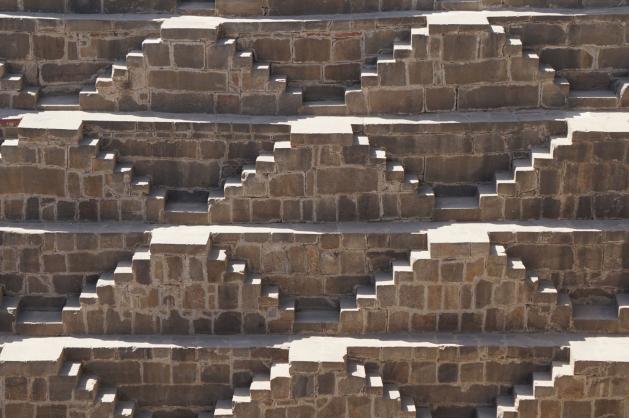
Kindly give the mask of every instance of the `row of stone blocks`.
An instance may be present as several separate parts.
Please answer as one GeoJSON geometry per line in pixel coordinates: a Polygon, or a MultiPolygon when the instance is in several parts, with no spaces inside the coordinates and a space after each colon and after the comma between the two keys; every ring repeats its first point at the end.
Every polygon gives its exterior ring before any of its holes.
{"type": "MultiPolygon", "coordinates": [[[[622,133],[574,131],[565,136],[566,125],[562,125],[539,135],[554,135],[533,146],[525,153],[514,149],[507,158],[497,158],[492,182],[484,178],[462,182],[456,177],[461,169],[452,166],[453,180],[447,181],[447,171],[438,164],[467,164],[464,158],[469,158],[472,174],[481,170],[475,167],[478,156],[435,160],[435,168],[443,180],[428,184],[399,161],[405,158],[411,164],[422,156],[420,144],[393,145],[382,140],[373,146],[369,137],[350,133],[279,133],[285,140],[268,141],[273,151],[261,151],[253,164],[241,166],[240,176],[218,180],[222,187],[202,190],[191,185],[173,189],[154,183],[147,173],[136,173],[133,162],[111,149],[104,148],[102,139],[84,134],[82,127],[62,133],[39,130],[19,129],[19,139],[6,139],[1,145],[0,171],[7,181],[0,185],[0,216],[10,220],[129,220],[159,223],[194,224],[257,222],[327,222],[369,220],[421,219],[477,221],[482,220],[560,218],[621,218],[627,216],[628,167],[624,158],[629,149],[627,137],[622,133]],[[594,170],[606,175],[592,178],[594,170]]],[[[151,158],[152,148],[146,148],[142,157],[151,158]]],[[[209,150],[222,144],[216,141],[208,144],[209,150]]],[[[430,172],[421,176],[426,178],[437,177],[430,172]]],[[[198,161],[183,161],[192,166],[198,161]]]]}
{"type": "MultiPolygon", "coordinates": [[[[274,81],[288,79],[290,89],[302,89],[307,111],[326,110],[311,100],[318,98],[336,98],[339,114],[344,87],[360,84],[362,68],[366,91],[378,88],[405,90],[401,82],[426,87],[427,108],[437,110],[451,102],[457,83],[465,88],[465,96],[471,97],[468,90],[482,81],[503,85],[510,80],[515,91],[531,83],[538,74],[538,61],[558,70],[557,75],[566,79],[570,85],[569,106],[583,108],[617,108],[621,103],[624,75],[629,67],[627,59],[626,15],[610,16],[601,12],[583,16],[565,15],[558,17],[528,12],[523,15],[486,18],[471,14],[463,23],[475,25],[478,31],[477,40],[466,32],[456,36],[457,14],[423,15],[377,14],[289,20],[270,19],[265,21],[231,19],[199,21],[182,18],[168,18],[167,22],[136,16],[123,21],[102,17],[89,21],[76,16],[62,17],[54,26],[44,17],[21,19],[10,15],[0,17],[0,32],[7,41],[0,48],[0,54],[16,78],[23,77],[27,84],[41,87],[41,100],[36,104],[41,110],[78,109],[78,95],[58,98],[54,95],[76,93],[113,65],[118,87],[128,91],[120,72],[130,69],[155,79],[151,84],[155,94],[155,110],[178,88],[189,91],[192,80],[206,83],[211,90],[228,86],[229,94],[221,93],[221,111],[238,110],[233,94],[241,87],[245,95],[273,93],[263,91],[268,78],[258,77],[252,85],[250,70],[262,77],[263,70],[231,68],[230,63],[240,64],[250,57],[262,67],[270,66],[274,81]],[[124,61],[127,52],[141,47],[143,39],[146,68],[138,68],[137,53],[130,54],[128,66],[124,61]],[[199,38],[178,40],[175,32],[192,31],[196,29],[199,38]],[[434,33],[444,20],[453,28],[445,37],[434,33]],[[458,42],[465,45],[464,52],[451,48],[458,42]],[[518,36],[527,48],[520,54],[518,36]],[[504,35],[498,26],[491,27],[487,21],[504,26],[504,35]],[[174,70],[184,74],[183,80],[172,75],[174,70]],[[419,36],[432,29],[433,36],[419,36]],[[163,23],[164,39],[160,38],[160,27],[163,23]],[[461,63],[471,71],[461,72],[461,63]],[[381,75],[375,64],[380,59],[381,75]],[[619,88],[619,97],[610,90],[619,88]],[[223,73],[229,73],[227,82],[223,73]]],[[[112,91],[112,77],[101,77],[98,83],[103,90],[112,91]]],[[[122,107],[134,110],[127,93],[123,93],[122,107]]],[[[15,92],[16,83],[8,79],[6,84],[13,86],[7,93],[15,92]]],[[[520,105],[530,104],[530,92],[520,105]]],[[[355,91],[348,94],[355,100],[361,96],[355,91]]],[[[141,87],[141,77],[130,77],[141,87]]],[[[184,100],[181,105],[195,108],[184,100]]],[[[198,109],[207,110],[207,106],[196,105],[198,109]]]]}
{"type": "MultiPolygon", "coordinates": [[[[316,14],[359,13],[408,10],[473,10],[521,7],[532,5],[516,0],[474,0],[470,1],[450,0],[388,0],[384,1],[344,0],[329,1],[322,4],[307,4],[294,0],[285,1],[273,0],[232,0],[200,1],[196,2],[179,0],[142,0],[131,3],[118,0],[4,0],[0,5],[0,11],[10,11],[68,13],[170,13],[235,16],[289,15],[316,14]]],[[[560,1],[554,0],[543,0],[534,2],[534,7],[565,8],[615,7],[625,5],[624,1],[606,2],[583,0],[560,1]]]]}
{"type": "MultiPolygon", "coordinates": [[[[112,110],[129,111],[144,110],[260,114],[327,114],[331,115],[385,113],[411,114],[429,111],[471,110],[501,108],[561,107],[565,105],[569,91],[568,81],[555,77],[555,71],[550,66],[541,66],[537,54],[524,50],[518,37],[507,37],[502,27],[489,25],[486,20],[480,23],[434,23],[422,28],[412,29],[407,42],[395,42],[389,54],[379,55],[375,65],[361,68],[359,79],[340,69],[330,70],[342,77],[337,81],[357,83],[335,93],[327,92],[323,84],[310,100],[306,91],[288,76],[275,74],[270,63],[255,63],[253,50],[237,50],[237,38],[219,38],[220,28],[194,28],[176,20],[164,22],[161,29],[161,38],[145,40],[142,51],[128,53],[126,63],[114,65],[110,77],[97,79],[95,90],[83,91],[80,96],[82,108],[88,110],[112,110]],[[196,51],[184,56],[178,51],[196,51]]],[[[304,43],[296,48],[304,61],[316,62],[326,44],[304,43]]],[[[617,87],[619,96],[616,106],[624,105],[625,82],[621,79],[617,87]]],[[[334,75],[330,74],[330,87],[334,87],[334,75]]]]}
{"type": "MultiPolygon", "coordinates": [[[[539,274],[527,269],[519,258],[507,256],[504,246],[485,242],[431,243],[426,247],[426,235],[392,234],[385,255],[370,252],[376,271],[367,269],[361,250],[339,249],[341,265],[334,267],[332,255],[325,251],[320,254],[320,267],[307,270],[298,261],[307,255],[315,258],[317,246],[334,248],[335,236],[316,237],[298,236],[309,249],[304,252],[277,237],[272,247],[287,250],[292,257],[287,267],[280,267],[278,256],[265,241],[234,248],[211,247],[208,241],[184,244],[169,243],[159,238],[146,247],[139,247],[128,260],[120,261],[114,270],[86,280],[80,293],[47,296],[15,293],[4,297],[2,303],[2,326],[4,331],[38,335],[122,333],[149,334],[215,333],[219,334],[324,332],[329,334],[416,331],[505,331],[564,330],[596,332],[625,332],[629,327],[629,297],[623,291],[622,283],[604,302],[597,302],[595,284],[590,290],[594,300],[582,302],[585,289],[569,289],[577,298],[574,303],[567,290],[558,290],[551,275],[541,269],[539,274]],[[260,261],[253,256],[261,251],[272,251],[263,257],[276,262],[260,261]],[[233,250],[245,257],[229,256],[233,250]],[[403,252],[400,246],[410,246],[403,252]]],[[[622,279],[623,269],[611,261],[624,246],[610,243],[599,257],[607,260],[603,275],[609,275],[610,284],[622,279]]],[[[593,255],[587,269],[600,269],[593,255]]],[[[586,247],[578,253],[597,251],[586,247]]],[[[377,245],[378,239],[365,237],[377,245]]],[[[551,246],[545,253],[555,254],[551,246]]]]}
{"type": "Polygon", "coordinates": [[[180,417],[236,417],[263,418],[292,416],[342,418],[369,416],[381,418],[406,417],[430,418],[432,411],[442,417],[449,413],[470,414],[479,418],[538,417],[584,418],[594,416],[622,416],[626,403],[626,378],[620,362],[572,359],[568,350],[553,346],[527,347],[511,346],[495,347],[490,343],[463,344],[460,348],[446,344],[415,346],[411,343],[380,348],[357,344],[347,347],[345,357],[318,360],[316,355],[308,359],[292,357],[293,348],[250,347],[160,348],[149,345],[145,348],[70,348],[63,350],[58,359],[31,363],[2,356],[2,382],[5,386],[3,410],[6,415],[17,418],[39,416],[100,418],[105,417],[165,417],[174,412],[180,417]],[[461,400],[455,384],[476,384],[475,393],[466,393],[461,400]],[[137,389],[143,384],[151,384],[155,392],[150,394],[137,389]],[[518,353],[527,358],[503,357],[507,352],[518,353]],[[187,390],[189,402],[177,397],[187,390]],[[438,393],[424,393],[431,384],[438,393]],[[138,402],[121,400],[137,396],[138,402]],[[595,390],[602,386],[609,387],[608,391],[595,390]]]}
{"type": "MultiPolygon", "coordinates": [[[[368,22],[332,21],[338,26],[346,25],[349,31],[353,24],[360,35],[333,43],[331,38],[306,36],[282,39],[249,37],[247,24],[191,21],[187,19],[168,19],[162,24],[161,37],[145,39],[141,50],[128,53],[125,61],[114,64],[109,77],[97,77],[95,88],[85,90],[79,95],[83,109],[133,111],[142,110],[260,114],[366,114],[393,113],[412,114],[424,111],[476,110],[491,108],[570,107],[595,109],[624,107],[627,103],[626,65],[617,57],[623,53],[623,47],[613,43],[607,49],[595,31],[589,30],[572,42],[586,49],[556,50],[556,55],[546,57],[555,67],[562,69],[600,55],[600,69],[586,72],[598,86],[601,76],[609,81],[602,91],[571,92],[570,82],[557,74],[551,65],[541,65],[540,55],[532,50],[525,50],[517,35],[507,36],[503,27],[489,24],[484,17],[465,23],[440,19],[423,27],[410,29],[414,25],[426,25],[426,17],[397,18],[407,31],[390,27],[392,21],[371,19],[386,25],[374,32],[368,22]],[[394,43],[378,47],[379,55],[374,54],[375,41],[394,43]],[[596,48],[591,57],[586,51],[590,42],[596,42],[596,48]],[[265,57],[265,62],[256,62],[256,50],[265,57]]],[[[14,105],[10,99],[15,95],[15,107],[34,108],[37,104],[37,89],[19,89],[8,79],[6,84],[13,86],[6,95],[4,107],[14,105]]],[[[100,59],[78,68],[72,64],[58,67],[57,71],[78,72],[80,80],[65,88],[76,89],[84,82],[85,72],[105,65],[100,59]]],[[[43,109],[75,109],[80,106],[72,101],[65,106],[43,101],[38,106],[43,109]]],[[[33,74],[32,62],[27,61],[20,64],[33,74]]],[[[62,84],[51,82],[46,88],[63,88],[62,84]]],[[[43,38],[28,31],[22,37],[43,38]]],[[[574,82],[580,82],[582,75],[574,75],[574,82]]],[[[37,72],[48,73],[44,64],[37,72]]],[[[56,81],[70,81],[71,76],[56,81]]],[[[121,48],[115,45],[101,49],[121,48]]],[[[6,54],[17,55],[9,49],[6,54]]]]}

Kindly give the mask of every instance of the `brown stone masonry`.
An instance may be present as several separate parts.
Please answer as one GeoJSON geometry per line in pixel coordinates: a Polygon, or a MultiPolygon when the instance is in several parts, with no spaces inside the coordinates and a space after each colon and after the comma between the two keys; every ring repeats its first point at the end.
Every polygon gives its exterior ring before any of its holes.
{"type": "Polygon", "coordinates": [[[471,126],[490,137],[462,135],[462,125],[452,125],[449,139],[431,138],[431,127],[419,128],[386,125],[356,126],[351,130],[373,134],[374,144],[370,137],[342,130],[323,134],[294,131],[288,125],[213,124],[167,124],[163,127],[147,124],[95,124],[94,136],[83,132],[83,126],[57,132],[39,128],[19,128],[18,139],[6,139],[0,147],[2,154],[0,172],[9,180],[0,184],[0,212],[5,220],[115,220],[194,224],[254,222],[326,222],[389,219],[488,220],[511,219],[600,219],[625,217],[627,209],[627,134],[623,132],[590,132],[577,129],[565,134],[565,122],[524,122],[471,126]],[[606,175],[593,176],[595,171],[606,175]]]}
{"type": "Polygon", "coordinates": [[[160,21],[141,17],[116,21],[106,18],[83,19],[58,17],[2,16],[0,20],[0,35],[4,41],[0,47],[0,106],[28,109],[35,109],[39,100],[45,109],[45,97],[60,94],[77,94],[82,85],[94,82],[98,73],[108,68],[129,50],[135,48],[146,38],[159,33],[160,21]]]}
{"type": "Polygon", "coordinates": [[[307,332],[354,333],[425,331],[467,331],[579,330],[617,332],[628,329],[627,269],[618,258],[626,249],[627,235],[623,231],[523,232],[515,234],[506,232],[479,233],[476,241],[452,243],[444,240],[448,231],[409,234],[392,232],[348,233],[229,232],[230,228],[213,228],[194,232],[194,227],[157,229],[149,242],[139,233],[64,233],[24,236],[11,231],[2,235],[6,246],[0,247],[4,260],[2,282],[5,296],[2,305],[3,330],[26,334],[115,333],[214,333],[218,334],[307,332]],[[123,240],[134,252],[113,249],[123,240]],[[102,257],[93,257],[101,247],[102,257]]]}
{"type": "Polygon", "coordinates": [[[623,363],[614,357],[608,360],[594,360],[595,356],[583,352],[587,344],[571,343],[565,348],[555,336],[543,343],[536,341],[502,344],[480,336],[473,338],[463,338],[454,343],[432,338],[422,342],[393,340],[349,341],[339,347],[338,355],[307,355],[308,347],[317,348],[326,342],[315,337],[301,342],[263,342],[256,348],[246,341],[232,344],[209,342],[207,346],[193,347],[183,338],[177,346],[149,343],[142,347],[133,347],[123,340],[110,347],[94,348],[78,344],[59,349],[58,354],[36,363],[15,359],[13,351],[24,344],[14,343],[10,353],[2,353],[3,412],[16,417],[50,414],[60,417],[71,417],[130,416],[216,417],[311,416],[343,418],[366,416],[382,417],[445,416],[452,414],[487,416],[559,417],[563,418],[587,416],[593,412],[621,417],[626,407],[626,378],[623,363]]]}

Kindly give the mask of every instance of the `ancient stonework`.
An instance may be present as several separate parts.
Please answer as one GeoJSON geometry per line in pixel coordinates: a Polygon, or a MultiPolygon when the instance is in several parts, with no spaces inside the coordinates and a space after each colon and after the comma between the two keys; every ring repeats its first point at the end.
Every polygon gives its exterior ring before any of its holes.
{"type": "Polygon", "coordinates": [[[629,418],[629,8],[624,1],[503,0],[0,0],[0,418],[629,418]]]}

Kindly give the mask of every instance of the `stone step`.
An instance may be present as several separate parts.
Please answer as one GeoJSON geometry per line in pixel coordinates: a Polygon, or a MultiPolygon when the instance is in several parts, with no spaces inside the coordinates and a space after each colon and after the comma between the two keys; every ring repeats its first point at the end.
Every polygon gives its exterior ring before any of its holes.
{"type": "Polygon", "coordinates": [[[321,99],[323,100],[303,101],[301,114],[317,116],[338,116],[347,114],[347,107],[344,99],[321,99]]]}
{"type": "Polygon", "coordinates": [[[4,77],[7,71],[7,66],[5,62],[4,61],[0,61],[0,78],[4,77]]]}
{"type": "Polygon", "coordinates": [[[81,148],[88,149],[90,154],[91,154],[95,157],[97,156],[100,151],[100,149],[102,142],[100,138],[93,138],[85,137],[87,138],[82,138],[79,142],[79,147],[81,148]]]}
{"type": "Polygon", "coordinates": [[[234,259],[228,261],[225,271],[223,275],[223,280],[226,282],[233,282],[231,281],[241,282],[245,279],[247,271],[247,265],[245,261],[241,260],[232,260],[234,259]]]}
{"type": "Polygon", "coordinates": [[[251,391],[249,387],[237,387],[234,391],[232,398],[232,404],[235,405],[245,403],[251,403],[252,401],[251,391]]]}
{"type": "Polygon", "coordinates": [[[261,152],[256,159],[255,168],[256,172],[263,174],[274,173],[276,168],[275,157],[273,153],[269,152],[261,152]]]}
{"type": "Polygon", "coordinates": [[[106,385],[101,386],[95,400],[94,408],[97,412],[93,416],[112,416],[113,418],[115,412],[118,401],[117,389],[114,387],[106,385]]]}
{"type": "Polygon", "coordinates": [[[552,396],[555,394],[554,385],[551,372],[534,372],[533,375],[533,393],[536,398],[544,398],[552,396]]]}
{"type": "Polygon", "coordinates": [[[382,288],[391,287],[395,287],[395,278],[392,272],[377,272],[374,276],[374,282],[376,293],[382,288]]]}
{"type": "Polygon", "coordinates": [[[66,315],[73,315],[77,313],[77,312],[81,310],[81,304],[79,295],[66,295],[66,302],[62,309],[62,321],[65,322],[66,315]]]}
{"type": "Polygon", "coordinates": [[[62,309],[38,309],[28,308],[26,309],[19,309],[16,324],[16,332],[19,334],[41,336],[58,336],[63,334],[63,330],[62,309]]]}
{"type": "Polygon", "coordinates": [[[121,260],[116,266],[113,273],[113,278],[115,283],[125,283],[129,282],[133,280],[133,276],[132,261],[130,260],[121,260]]]}
{"type": "Polygon", "coordinates": [[[263,286],[262,288],[261,295],[259,301],[260,308],[279,307],[280,291],[278,286],[270,285],[272,286],[263,286]]]}
{"type": "Polygon", "coordinates": [[[215,408],[213,412],[213,418],[233,417],[233,406],[231,398],[230,400],[221,400],[217,401],[215,408]]]}
{"type": "Polygon", "coordinates": [[[459,11],[475,11],[482,10],[482,2],[479,0],[438,0],[437,6],[440,10],[459,11]]]}
{"type": "Polygon", "coordinates": [[[379,83],[378,71],[376,66],[367,66],[362,68],[360,76],[361,81],[361,85],[363,88],[366,87],[377,86],[379,83]]]}
{"type": "Polygon", "coordinates": [[[393,56],[396,60],[399,59],[405,59],[411,57],[413,52],[412,45],[410,42],[402,42],[396,41],[393,45],[393,56]]]}
{"type": "Polygon", "coordinates": [[[5,74],[0,80],[0,91],[20,91],[24,86],[24,78],[22,74],[5,74]]]}
{"type": "Polygon", "coordinates": [[[612,331],[618,326],[618,305],[588,304],[578,304],[572,303],[572,317],[575,327],[580,330],[589,331],[601,331],[605,330],[612,331]]]}
{"type": "Polygon", "coordinates": [[[385,173],[386,180],[389,181],[403,182],[405,178],[405,171],[403,166],[399,162],[393,161],[387,161],[385,173]]]}
{"type": "Polygon", "coordinates": [[[107,272],[100,275],[96,283],[96,292],[98,296],[98,303],[109,304],[114,302],[114,292],[115,282],[113,272],[107,272]]]}
{"type": "Polygon", "coordinates": [[[178,4],[177,11],[178,13],[184,15],[209,16],[213,16],[216,14],[215,3],[211,1],[183,1],[178,4]]]}
{"type": "Polygon", "coordinates": [[[523,53],[523,45],[521,39],[517,36],[508,36],[505,44],[503,48],[503,55],[513,57],[521,57],[523,53]]]}
{"type": "Polygon", "coordinates": [[[53,96],[40,96],[37,105],[38,110],[49,111],[67,111],[80,110],[79,98],[78,94],[74,95],[69,95],[61,96],[63,95],[53,96]]]}
{"type": "Polygon", "coordinates": [[[496,398],[496,407],[497,417],[502,418],[517,418],[517,409],[514,402],[514,397],[511,395],[501,395],[496,398]]]}
{"type": "Polygon", "coordinates": [[[93,171],[99,171],[112,172],[115,168],[118,161],[118,153],[113,151],[105,151],[98,153],[93,162],[92,167],[93,171]]]}
{"type": "Polygon", "coordinates": [[[151,183],[151,176],[133,176],[131,183],[132,190],[137,193],[144,195],[148,195],[150,193],[151,183]]]}
{"type": "Polygon", "coordinates": [[[476,418],[496,418],[497,416],[497,412],[496,407],[480,407],[476,408],[475,413],[476,418]]]}
{"type": "Polygon", "coordinates": [[[371,151],[371,155],[370,156],[373,162],[377,164],[386,164],[387,160],[386,152],[384,149],[380,148],[376,148],[371,151]]]}
{"type": "Polygon", "coordinates": [[[526,280],[527,275],[527,271],[525,266],[522,260],[516,257],[509,257],[507,261],[507,276],[511,278],[516,279],[526,280]]]}
{"type": "Polygon", "coordinates": [[[478,198],[477,196],[436,196],[435,201],[435,210],[434,219],[441,221],[476,221],[480,220],[480,208],[478,198]]]}
{"type": "Polygon", "coordinates": [[[84,373],[79,380],[74,392],[75,399],[80,400],[95,400],[100,388],[100,382],[98,378],[94,375],[89,373],[84,373]]]}
{"type": "Polygon", "coordinates": [[[557,289],[554,284],[551,280],[540,280],[539,282],[537,291],[534,300],[537,303],[557,303],[558,297],[558,293],[557,289]]]}
{"type": "Polygon", "coordinates": [[[416,418],[418,413],[415,403],[412,397],[408,396],[402,396],[400,401],[401,405],[401,416],[404,418],[408,417],[416,418]]]}
{"type": "Polygon", "coordinates": [[[85,283],[81,291],[79,299],[81,304],[89,305],[94,304],[98,302],[97,285],[97,280],[90,280],[85,283]]]}
{"type": "Polygon", "coordinates": [[[416,418],[432,418],[432,415],[430,409],[426,407],[421,407],[416,409],[416,418]]]}
{"type": "Polygon", "coordinates": [[[301,324],[334,324],[338,323],[339,319],[339,311],[331,309],[327,310],[321,309],[308,309],[304,310],[297,310],[295,313],[295,322],[301,324]]]}
{"type": "Polygon", "coordinates": [[[383,397],[388,400],[396,400],[401,401],[401,395],[399,389],[396,384],[387,383],[383,385],[383,397]]]}
{"type": "Polygon", "coordinates": [[[551,372],[553,382],[559,377],[564,376],[572,376],[574,373],[574,369],[572,365],[568,362],[553,362],[551,372]]]}
{"type": "Polygon", "coordinates": [[[123,181],[130,184],[132,180],[134,171],[133,164],[129,162],[118,162],[115,166],[113,171],[115,175],[118,175],[118,181],[123,181]]]}
{"type": "Polygon", "coordinates": [[[533,386],[529,384],[519,384],[514,386],[513,393],[515,409],[519,408],[520,402],[534,399],[534,393],[533,386]]]}
{"type": "Polygon", "coordinates": [[[115,62],[112,66],[111,76],[112,82],[122,83],[126,83],[129,79],[129,69],[125,61],[115,62]]]}
{"type": "Polygon", "coordinates": [[[608,90],[571,90],[568,99],[569,106],[575,108],[598,109],[607,109],[616,108],[618,105],[618,98],[614,91],[608,90]]]}
{"type": "Polygon", "coordinates": [[[381,376],[375,371],[369,371],[369,369],[366,373],[366,390],[369,394],[382,397],[384,394],[384,385],[381,376]]]}
{"type": "Polygon", "coordinates": [[[79,362],[68,361],[63,364],[61,369],[59,373],[59,376],[67,378],[77,379],[77,383],[82,371],[82,364],[79,362]]]}
{"type": "Polygon", "coordinates": [[[250,391],[250,395],[252,400],[262,400],[270,398],[271,394],[271,380],[270,373],[258,373],[253,376],[253,379],[249,389],[250,391]]]}
{"type": "Polygon", "coordinates": [[[243,192],[243,188],[242,179],[239,177],[229,177],[225,179],[223,187],[225,197],[237,197],[241,196],[243,192]]]}
{"type": "Polygon", "coordinates": [[[375,307],[377,303],[377,296],[375,288],[372,286],[361,285],[356,288],[356,303],[359,308],[375,307]]]}
{"type": "Polygon", "coordinates": [[[164,211],[164,219],[167,223],[191,225],[200,224],[207,224],[209,216],[208,200],[209,196],[208,192],[169,191],[166,195],[166,201],[164,211]]]}
{"type": "Polygon", "coordinates": [[[119,418],[136,417],[136,401],[118,401],[115,408],[114,413],[114,418],[119,418]]]}
{"type": "Polygon", "coordinates": [[[613,80],[611,87],[618,99],[618,105],[621,107],[627,107],[629,104],[629,78],[624,77],[613,80]]]}
{"type": "Polygon", "coordinates": [[[235,52],[232,64],[233,67],[236,68],[251,69],[253,65],[254,61],[254,55],[253,51],[249,50],[243,50],[235,52]]]}
{"type": "Polygon", "coordinates": [[[347,372],[350,377],[352,377],[362,379],[366,379],[366,372],[364,364],[354,361],[350,360],[347,364],[347,372]]]}
{"type": "Polygon", "coordinates": [[[36,110],[39,93],[39,87],[35,86],[24,86],[18,91],[13,91],[9,94],[4,96],[11,98],[12,105],[11,106],[15,109],[36,110]]]}

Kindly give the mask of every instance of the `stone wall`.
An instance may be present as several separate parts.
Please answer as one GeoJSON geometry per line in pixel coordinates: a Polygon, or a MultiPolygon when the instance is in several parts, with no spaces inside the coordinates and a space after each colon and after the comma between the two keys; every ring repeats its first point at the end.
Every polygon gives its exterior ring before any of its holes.
{"type": "Polygon", "coordinates": [[[527,154],[531,148],[545,144],[550,137],[567,135],[566,123],[562,121],[529,121],[525,123],[515,122],[495,122],[472,124],[398,124],[394,125],[368,124],[355,128],[358,132],[368,137],[373,146],[386,150],[387,156],[401,163],[406,171],[417,175],[424,182],[433,186],[444,185],[462,185],[478,182],[487,182],[493,180],[495,172],[510,169],[511,161],[527,154]]]}
{"type": "Polygon", "coordinates": [[[102,138],[103,149],[118,151],[124,161],[131,162],[138,173],[150,176],[154,185],[180,189],[217,188],[225,178],[239,176],[243,166],[252,163],[261,152],[273,150],[273,142],[290,140],[290,129],[287,125],[253,124],[243,121],[231,124],[201,123],[186,123],[182,122],[157,124],[147,123],[91,123],[85,127],[85,136],[102,138]]]}
{"type": "Polygon", "coordinates": [[[530,234],[526,233],[490,233],[491,240],[504,246],[509,256],[520,258],[529,271],[533,272],[541,279],[551,280],[560,291],[568,292],[574,300],[610,300],[617,293],[623,293],[629,289],[629,266],[623,256],[628,250],[627,233],[619,231],[602,233],[593,231],[577,231],[569,233],[530,234]]]}
{"type": "MultiPolygon", "coordinates": [[[[457,332],[547,330],[579,330],[581,325],[571,320],[572,310],[558,294],[577,304],[611,304],[616,295],[628,291],[628,267],[622,264],[621,254],[626,251],[627,233],[609,231],[490,233],[492,241],[504,244],[506,250],[483,243],[427,244],[426,233],[247,233],[219,232],[196,244],[176,244],[158,239],[149,241],[146,233],[61,232],[26,235],[10,231],[2,233],[3,274],[1,278],[5,296],[22,297],[67,298],[61,333],[172,333],[176,334],[199,333],[233,334],[244,333],[278,333],[310,331],[322,324],[300,324],[300,310],[329,309],[336,312],[337,322],[322,327],[328,333],[351,333],[441,331],[457,332]],[[555,295],[541,295],[533,278],[550,283],[555,295]],[[91,285],[96,284],[94,301],[83,300],[91,285]],[[70,301],[81,293],[80,305],[73,307],[70,301]]],[[[618,312],[610,331],[628,328],[618,312]]],[[[16,313],[10,314],[7,331],[13,329],[16,313]]]]}
{"type": "Polygon", "coordinates": [[[86,282],[96,277],[105,271],[113,270],[120,260],[129,258],[138,246],[148,240],[144,231],[136,232],[59,232],[37,233],[0,231],[0,251],[2,262],[2,271],[0,281],[5,294],[16,295],[64,296],[68,294],[78,294],[86,282]]]}
{"type": "Polygon", "coordinates": [[[593,16],[531,16],[523,18],[503,17],[491,17],[490,22],[503,25],[508,33],[520,36],[524,45],[539,54],[541,62],[549,65],[570,82],[571,89],[585,90],[596,89],[608,89],[612,76],[624,76],[629,68],[628,50],[628,27],[627,16],[620,14],[593,16]]]}
{"type": "Polygon", "coordinates": [[[175,12],[178,0],[141,0],[132,2],[121,0],[16,0],[2,0],[0,3],[0,11],[48,12],[57,13],[133,13],[137,12],[141,13],[154,12],[175,12]]]}
{"type": "Polygon", "coordinates": [[[217,399],[230,396],[234,387],[250,382],[254,374],[268,370],[272,362],[288,362],[288,350],[278,347],[253,348],[249,346],[237,347],[180,347],[165,346],[145,348],[66,348],[59,361],[47,363],[34,370],[15,368],[10,364],[2,364],[1,386],[5,388],[2,405],[5,416],[19,417],[48,415],[58,417],[72,417],[79,413],[92,413],[100,402],[89,398],[90,394],[77,390],[78,379],[76,375],[68,375],[64,368],[71,364],[79,365],[83,376],[94,376],[101,387],[115,387],[118,392],[118,398],[139,400],[139,405],[148,410],[160,410],[164,413],[176,413],[181,417],[197,417],[194,413],[213,405],[217,399]]]}
{"type": "Polygon", "coordinates": [[[298,222],[389,219],[444,219],[480,220],[549,218],[554,219],[599,219],[623,217],[627,210],[627,166],[623,159],[628,146],[626,133],[574,132],[563,138],[564,122],[539,122],[457,125],[433,135],[429,124],[413,127],[384,124],[354,128],[370,135],[362,142],[350,134],[330,134],[324,139],[292,134],[288,125],[212,124],[175,124],[95,123],[83,132],[82,128],[61,139],[43,131],[24,132],[2,144],[3,162],[0,169],[11,181],[0,185],[2,218],[16,220],[120,220],[172,222],[168,214],[169,190],[213,192],[216,199],[203,216],[177,218],[177,222],[298,222]],[[439,200],[444,186],[473,189],[479,194],[478,208],[454,213],[439,210],[439,200]],[[462,127],[475,127],[474,134],[463,134],[462,127]],[[255,162],[266,156],[273,161],[265,165],[255,162]],[[505,187],[500,172],[510,177],[505,187]],[[596,171],[606,175],[593,176],[596,171]]]}
{"type": "Polygon", "coordinates": [[[144,39],[159,33],[160,22],[156,19],[136,18],[117,20],[104,18],[78,19],[67,17],[24,17],[2,16],[0,20],[0,36],[5,40],[0,46],[0,60],[6,61],[12,73],[23,73],[27,84],[41,87],[44,92],[69,92],[78,93],[82,85],[95,82],[97,74],[125,56],[130,50],[138,49],[144,39]]]}

